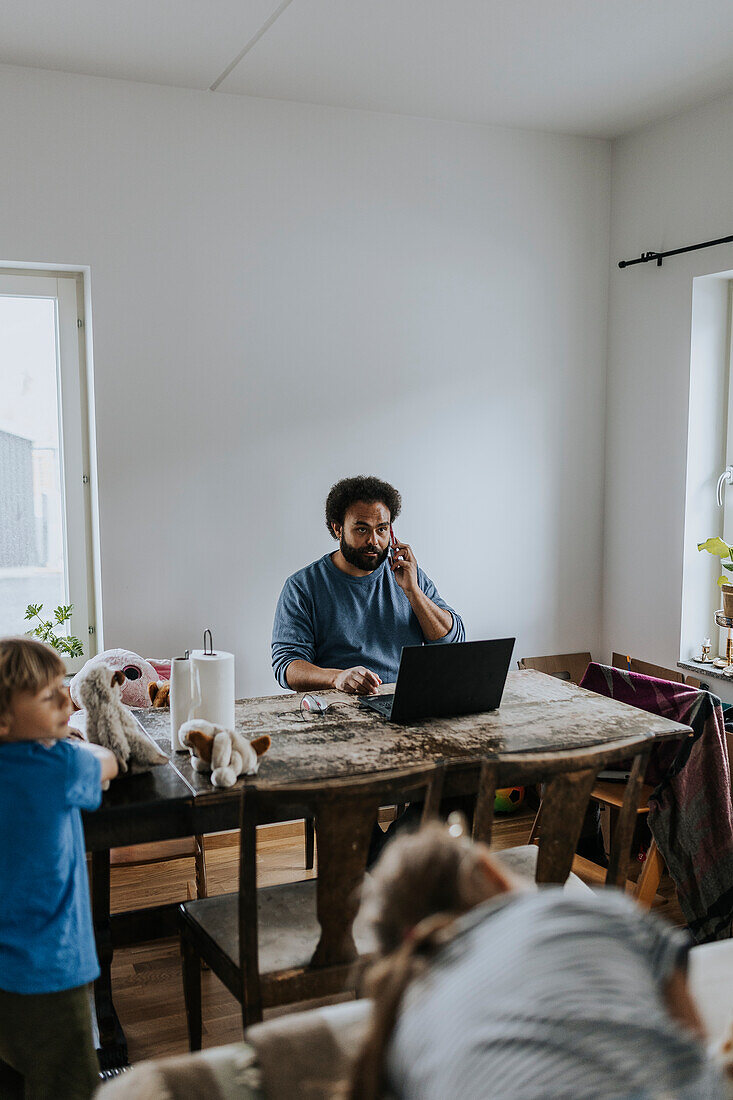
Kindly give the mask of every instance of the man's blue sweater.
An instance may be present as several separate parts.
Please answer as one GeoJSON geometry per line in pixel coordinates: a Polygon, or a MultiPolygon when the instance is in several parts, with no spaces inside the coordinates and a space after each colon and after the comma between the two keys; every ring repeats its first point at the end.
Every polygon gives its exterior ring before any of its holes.
{"type": "Polygon", "coordinates": [[[293,660],[303,660],[321,667],[344,669],[362,665],[374,672],[387,684],[396,681],[402,647],[408,645],[453,643],[465,640],[463,621],[440,597],[433,583],[418,566],[418,582],[421,589],[437,606],[450,612],[453,620],[450,631],[436,642],[427,642],[407,597],[397,583],[387,561],[365,577],[351,576],[338,569],[328,554],[292,575],[285,583],[277,605],[272,636],[272,665],[278,684],[287,689],[286,669],[293,660]]]}

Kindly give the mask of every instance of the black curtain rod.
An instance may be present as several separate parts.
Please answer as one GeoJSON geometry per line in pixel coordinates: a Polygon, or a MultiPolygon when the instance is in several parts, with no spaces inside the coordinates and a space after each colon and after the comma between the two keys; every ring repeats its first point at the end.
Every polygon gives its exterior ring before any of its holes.
{"type": "Polygon", "coordinates": [[[714,246],[733,242],[733,235],[718,239],[659,253],[660,252],[648,252],[644,253],[637,259],[619,262],[617,267],[622,268],[642,263],[647,263],[655,260],[658,267],[661,267],[663,259],[672,256],[714,246]]]}

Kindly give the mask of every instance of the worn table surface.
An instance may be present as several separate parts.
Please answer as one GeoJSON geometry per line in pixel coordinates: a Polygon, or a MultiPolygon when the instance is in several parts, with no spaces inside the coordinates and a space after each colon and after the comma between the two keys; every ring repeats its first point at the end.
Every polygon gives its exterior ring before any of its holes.
{"type": "MultiPolygon", "coordinates": [[[[236,728],[249,737],[269,733],[273,744],[261,763],[258,780],[275,784],[301,782],[398,768],[440,757],[448,761],[484,755],[500,759],[515,753],[545,753],[586,748],[637,737],[654,740],[677,737],[689,731],[687,727],[587,691],[569,683],[532,670],[509,672],[500,709],[489,713],[454,718],[425,720],[415,725],[396,725],[363,706],[357,697],[330,690],[318,693],[334,705],[325,715],[302,719],[299,706],[302,695],[280,695],[241,700],[236,703],[236,728]]],[[[170,711],[153,708],[136,712],[144,728],[170,754],[170,711]]],[[[213,792],[208,777],[193,771],[185,753],[173,753],[172,768],[197,796],[213,792]]],[[[394,686],[383,685],[380,693],[388,693],[394,686]]]]}
{"type": "MultiPolygon", "coordinates": [[[[238,700],[235,711],[237,728],[249,737],[269,732],[273,743],[260,764],[257,784],[296,784],[387,771],[440,758],[446,762],[446,794],[462,794],[460,763],[486,756],[498,761],[504,771],[504,784],[541,780],[543,775],[515,779],[509,774],[513,758],[536,756],[540,772],[550,756],[634,739],[663,740],[690,732],[683,726],[533,670],[509,672],[500,709],[489,713],[446,719],[429,719],[414,725],[395,725],[362,704],[357,697],[333,691],[319,693],[334,705],[325,715],[302,719],[299,693],[238,700]]],[[[90,851],[237,827],[238,799],[241,787],[252,780],[241,778],[232,789],[214,789],[208,775],[193,771],[188,753],[170,751],[170,713],[168,709],[148,708],[135,711],[141,723],[169,757],[169,763],[143,774],[116,778],[106,793],[100,810],[84,814],[87,845],[90,851]]],[[[390,692],[392,685],[383,685],[380,693],[390,692]]]]}

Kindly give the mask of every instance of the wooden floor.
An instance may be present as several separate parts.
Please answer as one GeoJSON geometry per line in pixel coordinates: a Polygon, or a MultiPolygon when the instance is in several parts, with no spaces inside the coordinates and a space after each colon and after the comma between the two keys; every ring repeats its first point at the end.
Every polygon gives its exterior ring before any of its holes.
{"type": "MultiPolygon", "coordinates": [[[[178,942],[170,939],[116,951],[112,971],[115,1004],[127,1037],[131,1062],[187,1051],[187,1041],[178,942]]],[[[159,864],[112,868],[112,911],[181,900],[195,895],[193,858],[186,858],[159,864]]],[[[303,825],[299,823],[262,829],[258,839],[259,883],[266,885],[309,878],[315,873],[304,871],[303,825]]],[[[203,1044],[205,1048],[239,1040],[242,1034],[240,1007],[210,971],[202,974],[204,1031],[203,1044]]],[[[209,895],[236,890],[238,851],[235,834],[207,838],[206,858],[209,895]]],[[[516,815],[496,818],[493,847],[497,850],[526,842],[534,811],[521,809],[516,815]]],[[[684,924],[671,883],[665,877],[654,908],[676,923],[684,924]]],[[[595,877],[592,865],[575,869],[593,886],[595,877]]]]}

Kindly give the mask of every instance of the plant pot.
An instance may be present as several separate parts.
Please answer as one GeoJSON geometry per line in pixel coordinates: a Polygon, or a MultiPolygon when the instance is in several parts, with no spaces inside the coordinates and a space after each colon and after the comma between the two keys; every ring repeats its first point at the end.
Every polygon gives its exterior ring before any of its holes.
{"type": "Polygon", "coordinates": [[[721,587],[723,606],[723,613],[728,618],[733,618],[733,584],[723,584],[721,587]]]}

